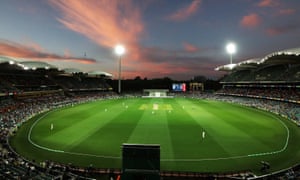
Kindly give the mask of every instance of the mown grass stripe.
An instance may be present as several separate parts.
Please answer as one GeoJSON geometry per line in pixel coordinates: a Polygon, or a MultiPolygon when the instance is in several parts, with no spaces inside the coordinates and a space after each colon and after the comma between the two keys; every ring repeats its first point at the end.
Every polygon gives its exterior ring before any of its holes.
{"type": "MultiPolygon", "coordinates": [[[[82,139],[76,140],[65,147],[53,146],[44,140],[50,137],[45,134],[36,134],[43,130],[36,130],[39,126],[39,124],[52,122],[48,118],[56,118],[52,116],[58,112],[63,113],[61,110],[49,112],[38,118],[30,127],[27,136],[28,142],[32,144],[33,146],[42,150],[60,154],[81,156],[83,159],[90,157],[109,159],[120,161],[121,145],[124,142],[130,142],[131,136],[142,136],[143,130],[148,130],[147,125],[158,132],[152,136],[141,137],[140,141],[153,142],[152,138],[161,138],[164,147],[161,162],[166,163],[172,168],[179,169],[183,167],[184,163],[188,163],[186,167],[193,169],[195,165],[203,167],[202,161],[211,165],[213,161],[221,163],[230,160],[238,160],[235,162],[229,161],[234,164],[248,161],[252,162],[259,157],[270,159],[271,156],[278,157],[281,152],[283,157],[287,157],[286,151],[290,152],[294,147],[293,145],[289,146],[290,134],[289,128],[286,123],[275,115],[262,111],[230,104],[212,101],[207,101],[177,98],[179,99],[153,100],[155,99],[138,99],[114,100],[107,103],[104,101],[93,104],[91,109],[84,107],[83,109],[95,111],[99,108],[110,107],[115,118],[111,118],[107,123],[100,127],[98,126],[82,139]],[[220,133],[216,133],[216,128],[220,128],[227,129],[228,133],[233,135],[237,134],[249,140],[251,131],[242,132],[239,127],[243,121],[240,122],[236,120],[230,121],[230,119],[221,119],[221,117],[237,116],[239,120],[246,117],[246,115],[241,115],[233,110],[228,110],[228,108],[237,108],[237,110],[243,109],[255,114],[260,114],[273,126],[278,126],[279,128],[271,128],[269,133],[274,134],[272,131],[281,130],[282,140],[275,140],[277,145],[269,148],[263,145],[258,135],[253,135],[253,143],[262,150],[254,153],[247,153],[247,149],[243,152],[235,152],[229,149],[228,145],[224,145],[225,141],[221,139],[220,133]],[[158,104],[158,108],[155,115],[151,115],[151,110],[139,110],[140,105],[144,103],[158,104]],[[102,146],[94,146],[103,150],[89,150],[88,144],[97,142],[89,140],[98,138],[103,137],[105,141],[102,146]],[[207,129],[207,137],[205,140],[210,143],[205,145],[207,147],[205,151],[201,150],[201,129],[207,129]],[[166,104],[171,104],[173,110],[170,114],[167,110],[159,109],[159,103],[166,104]],[[149,117],[158,117],[160,121],[147,120],[145,115],[150,115],[149,117]],[[111,108],[115,105],[124,109],[123,113],[117,108],[111,108]],[[135,125],[140,127],[139,133],[134,131],[135,125]],[[112,142],[107,141],[105,137],[109,137],[112,142]],[[187,149],[183,147],[177,147],[181,145],[186,145],[187,149]],[[209,119],[202,119],[197,116],[201,116],[209,119]],[[204,155],[206,152],[206,156],[197,155],[197,153],[204,155]],[[215,148],[214,155],[211,148],[215,148]],[[183,142],[177,144],[181,139],[183,142]],[[102,153],[110,151],[112,153],[102,153]],[[211,151],[211,153],[207,153],[206,151],[211,151]],[[43,138],[40,140],[35,138],[43,138]],[[193,143],[193,147],[189,146],[193,143]],[[179,163],[180,165],[173,165],[179,163]],[[140,114],[135,113],[140,112],[140,114]],[[110,133],[115,132],[115,134],[110,133]]],[[[251,126],[257,126],[263,128],[268,126],[261,122],[248,120],[251,126]]],[[[90,112],[86,117],[93,119],[89,114],[95,114],[90,112]]],[[[40,126],[49,130],[49,126],[40,126]]],[[[85,122],[94,123],[92,119],[85,122]]],[[[76,106],[77,111],[81,108],[76,106]]],[[[55,136],[54,140],[60,138],[55,136]]],[[[99,114],[104,115],[104,111],[99,114]]],[[[76,128],[77,132],[81,128],[76,128]]],[[[103,116],[105,119],[110,117],[103,116]]],[[[90,104],[84,104],[85,107],[90,104]]],[[[166,168],[165,164],[162,167],[166,168]]]]}

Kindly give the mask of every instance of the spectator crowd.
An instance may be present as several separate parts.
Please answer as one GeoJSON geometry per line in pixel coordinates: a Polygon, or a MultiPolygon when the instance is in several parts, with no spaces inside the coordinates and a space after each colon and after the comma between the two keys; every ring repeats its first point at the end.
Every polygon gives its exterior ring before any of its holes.
{"type": "MultiPolygon", "coordinates": [[[[20,156],[9,146],[8,137],[14,133],[21,124],[35,115],[52,109],[75,104],[103,99],[119,98],[119,96],[111,92],[100,92],[96,93],[91,93],[79,94],[72,96],[66,96],[59,93],[55,93],[38,97],[19,99],[12,98],[9,96],[1,97],[0,102],[0,130],[0,154],[1,158],[0,163],[0,179],[88,179],[94,174],[100,173],[107,174],[107,178],[116,177],[115,174],[121,173],[117,170],[104,169],[106,170],[98,170],[92,167],[85,168],[56,163],[48,161],[37,163],[33,161],[29,161],[20,156]]],[[[247,96],[243,97],[241,92],[237,94],[236,90],[230,91],[227,89],[214,94],[201,93],[179,94],[181,96],[187,96],[193,98],[218,100],[250,106],[266,110],[286,117],[294,121],[299,123],[299,119],[297,115],[299,104],[287,101],[273,100],[269,98],[262,98],[267,96],[260,91],[257,90],[258,94],[250,94],[258,97],[255,98],[247,96]]],[[[286,171],[276,175],[276,176],[285,178],[300,177],[299,165],[286,171]]],[[[125,98],[134,98],[138,96],[137,94],[130,95],[126,94],[125,98]]],[[[285,99],[285,95],[280,97],[285,99]]]]}

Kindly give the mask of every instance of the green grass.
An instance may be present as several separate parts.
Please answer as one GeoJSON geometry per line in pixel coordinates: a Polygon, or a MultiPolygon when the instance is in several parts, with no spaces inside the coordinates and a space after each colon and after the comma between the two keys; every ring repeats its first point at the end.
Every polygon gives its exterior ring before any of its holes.
{"type": "Polygon", "coordinates": [[[300,162],[299,142],[300,134],[299,128],[291,122],[273,114],[263,111],[234,104],[214,101],[179,98],[169,99],[150,99],[136,98],[134,99],[124,99],[99,101],[63,108],[39,115],[22,125],[15,136],[11,137],[11,143],[18,153],[29,159],[37,161],[42,161],[46,159],[64,163],[70,163],[81,166],[88,166],[92,163],[94,167],[107,168],[121,168],[121,143],[160,144],[161,148],[161,170],[212,172],[222,172],[246,170],[251,170],[259,174],[260,161],[268,161],[271,165],[271,171],[283,169],[300,162]],[[206,131],[206,137],[202,139],[202,131],[206,131]],[[55,125],[54,130],[50,129],[51,124],[55,125]]]}

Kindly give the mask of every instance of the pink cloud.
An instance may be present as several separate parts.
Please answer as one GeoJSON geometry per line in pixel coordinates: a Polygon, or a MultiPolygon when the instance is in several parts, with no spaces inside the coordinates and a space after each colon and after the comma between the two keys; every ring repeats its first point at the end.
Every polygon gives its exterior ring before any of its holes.
{"type": "Polygon", "coordinates": [[[273,7],[279,5],[279,2],[276,0],[261,0],[257,5],[260,7],[273,7]]]}
{"type": "Polygon", "coordinates": [[[45,49],[38,44],[32,41],[28,40],[26,40],[23,46],[38,52],[45,52],[45,49]]]}
{"type": "MultiPolygon", "coordinates": [[[[131,0],[114,1],[100,0],[79,1],[73,0],[52,0],[51,3],[54,7],[59,9],[62,15],[58,20],[67,28],[83,35],[100,46],[112,50],[116,44],[121,43],[126,47],[126,53],[122,57],[122,77],[127,78],[133,78],[136,76],[144,76],[153,77],[155,73],[159,72],[161,73],[166,71],[166,64],[160,62],[156,62],[154,57],[149,56],[139,44],[140,37],[144,31],[144,26],[141,17],[141,13],[131,0]]],[[[118,74],[117,70],[113,69],[111,73],[118,74]]]]}
{"type": "Polygon", "coordinates": [[[274,28],[268,28],[266,31],[267,34],[271,36],[273,36],[277,35],[282,34],[282,31],[278,29],[274,28]]]}
{"type": "Polygon", "coordinates": [[[132,68],[131,62],[125,63],[125,68],[129,69],[130,68],[127,72],[129,76],[133,78],[138,75],[142,77],[150,77],[152,78],[157,77],[190,78],[196,75],[199,75],[199,72],[203,73],[205,70],[205,75],[210,75],[214,73],[213,69],[218,65],[213,61],[215,60],[206,57],[196,56],[190,56],[184,51],[180,51],[168,50],[157,47],[153,47],[149,48],[143,48],[142,51],[143,58],[138,62],[138,68],[132,68]]]}
{"type": "Polygon", "coordinates": [[[295,13],[296,11],[296,10],[291,8],[289,9],[283,9],[279,10],[279,14],[282,15],[290,15],[295,13]]]}
{"type": "Polygon", "coordinates": [[[60,10],[62,17],[58,19],[63,25],[69,29],[76,32],[81,34],[87,37],[92,41],[102,46],[109,48],[113,48],[116,44],[121,43],[126,44],[127,47],[136,44],[144,28],[141,19],[140,11],[134,4],[131,0],[114,1],[100,0],[91,0],[87,1],[73,0],[50,0],[52,5],[60,10]]]}
{"type": "Polygon", "coordinates": [[[200,50],[199,49],[197,46],[196,46],[186,42],[184,43],[183,44],[185,51],[189,52],[194,53],[200,50]]]}
{"type": "MultiPolygon", "coordinates": [[[[105,47],[111,51],[116,44],[124,44],[127,53],[121,58],[125,60],[123,62],[126,67],[126,63],[131,63],[136,67],[136,61],[142,59],[142,55],[140,51],[139,40],[144,31],[144,26],[141,17],[141,13],[139,9],[132,0],[115,0],[111,1],[107,0],[91,0],[87,1],[75,0],[49,0],[52,6],[60,11],[61,15],[58,19],[65,27],[86,37],[101,47],[105,47]],[[130,62],[126,59],[130,59],[130,62]]],[[[126,77],[126,72],[124,72],[124,73],[126,77]]]]}
{"type": "Polygon", "coordinates": [[[13,42],[4,40],[0,40],[0,55],[5,56],[34,60],[41,61],[58,61],[56,60],[65,61],[69,61],[87,64],[95,63],[96,61],[97,60],[86,58],[66,57],[50,53],[44,52],[46,51],[39,51],[43,49],[43,48],[38,45],[34,43],[31,44],[26,46],[13,42]]]}
{"type": "Polygon", "coordinates": [[[141,68],[139,69],[132,69],[127,71],[125,75],[127,79],[128,78],[133,78],[137,76],[152,78],[157,78],[168,77],[175,74],[180,75],[188,73],[191,73],[191,71],[190,67],[182,65],[174,65],[173,63],[169,62],[162,62],[158,64],[152,63],[149,61],[141,61],[143,62],[139,62],[141,68]]]}
{"type": "Polygon", "coordinates": [[[178,10],[174,13],[168,16],[167,19],[175,21],[181,21],[186,19],[192,15],[195,14],[199,7],[200,7],[202,0],[194,0],[193,2],[186,7],[182,8],[178,10]]]}
{"type": "Polygon", "coordinates": [[[284,34],[288,33],[293,32],[299,29],[300,27],[298,24],[290,24],[292,25],[288,25],[279,27],[271,27],[265,30],[267,31],[264,32],[270,36],[272,36],[284,34]]]}
{"type": "MultiPolygon", "coordinates": [[[[134,78],[138,76],[151,78],[168,76],[176,73],[189,74],[191,69],[196,66],[191,63],[187,63],[187,57],[181,57],[180,61],[176,61],[176,59],[180,58],[175,55],[179,52],[170,51],[158,48],[148,48],[141,46],[139,42],[143,34],[145,33],[144,24],[141,17],[141,11],[135,4],[133,0],[91,0],[87,1],[75,0],[50,0],[51,5],[59,11],[61,15],[58,19],[67,29],[78,33],[86,37],[101,47],[105,47],[111,52],[116,44],[121,43],[126,47],[126,53],[122,57],[122,78],[134,78]]],[[[195,13],[201,2],[201,0],[195,0],[187,7],[178,11],[177,15],[174,15],[175,19],[184,19],[195,13]]],[[[187,45],[186,49],[194,51],[198,47],[193,47],[193,45],[187,45]]],[[[117,68],[112,68],[110,73],[118,75],[117,68]]]]}
{"type": "Polygon", "coordinates": [[[72,56],[70,51],[67,49],[65,49],[64,52],[64,56],[67,57],[71,57],[72,56]]]}
{"type": "Polygon", "coordinates": [[[240,24],[244,27],[248,28],[252,28],[256,27],[261,23],[261,19],[260,16],[254,13],[251,13],[251,14],[244,16],[240,22],[240,24]]]}

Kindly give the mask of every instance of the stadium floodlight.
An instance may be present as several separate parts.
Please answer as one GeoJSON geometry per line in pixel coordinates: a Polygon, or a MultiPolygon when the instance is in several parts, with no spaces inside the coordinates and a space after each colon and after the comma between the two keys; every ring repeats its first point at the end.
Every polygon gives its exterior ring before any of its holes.
{"type": "Polygon", "coordinates": [[[123,45],[117,44],[119,45],[116,45],[115,49],[115,53],[120,56],[124,54],[125,53],[125,49],[123,45]]]}
{"type": "Polygon", "coordinates": [[[231,54],[230,55],[230,64],[232,64],[232,54],[236,53],[236,45],[233,43],[229,43],[229,45],[228,43],[226,47],[227,53],[231,54]]]}
{"type": "Polygon", "coordinates": [[[125,49],[124,46],[119,44],[120,45],[116,45],[115,48],[115,54],[119,56],[119,70],[118,85],[118,92],[120,95],[121,91],[121,56],[125,53],[125,49]]]}

